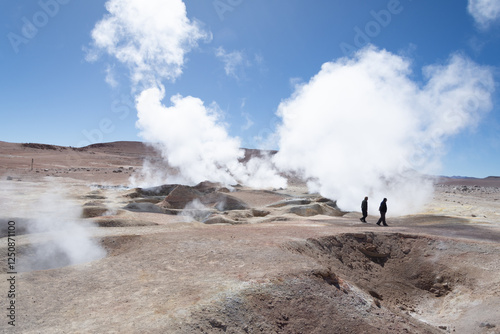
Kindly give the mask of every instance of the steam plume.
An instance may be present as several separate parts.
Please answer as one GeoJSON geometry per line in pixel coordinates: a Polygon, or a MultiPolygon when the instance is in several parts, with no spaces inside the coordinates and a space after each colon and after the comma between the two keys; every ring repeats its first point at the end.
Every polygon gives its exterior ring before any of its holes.
{"type": "MultiPolygon", "coordinates": [[[[409,213],[418,209],[431,193],[432,186],[414,171],[430,172],[438,170],[444,142],[447,138],[476,123],[482,113],[492,109],[491,96],[494,85],[492,75],[489,69],[477,65],[463,56],[453,54],[447,64],[426,67],[423,72],[427,82],[423,85],[413,80],[409,60],[371,46],[358,52],[353,59],[342,58],[334,62],[325,63],[318,74],[307,83],[298,87],[292,96],[279,105],[278,114],[283,120],[278,130],[279,142],[279,151],[274,160],[280,169],[299,172],[309,181],[310,191],[319,191],[322,195],[338,200],[339,207],[349,210],[359,210],[360,199],[367,195],[378,201],[385,197],[389,198],[392,213],[409,213]]],[[[378,205],[372,205],[375,212],[378,205]]]]}
{"type": "Polygon", "coordinates": [[[172,107],[166,107],[161,104],[164,95],[164,91],[157,88],[152,88],[142,92],[137,99],[138,118],[137,125],[141,130],[141,135],[145,140],[155,143],[170,166],[182,169],[183,183],[194,184],[209,179],[227,184],[236,184],[235,180],[228,170],[234,169],[243,153],[239,148],[240,144],[239,140],[228,136],[226,130],[219,121],[220,114],[216,105],[206,108],[200,99],[192,97],[173,96],[171,99],[172,107]]]}
{"type": "MultiPolygon", "coordinates": [[[[286,184],[285,180],[277,175],[273,169],[263,170],[265,165],[271,168],[271,164],[264,164],[259,168],[248,169],[237,160],[243,156],[239,139],[229,136],[225,125],[222,121],[221,114],[216,104],[206,107],[200,99],[188,96],[173,95],[170,99],[172,106],[165,106],[161,103],[166,93],[161,80],[174,80],[181,75],[185,56],[200,40],[209,39],[210,35],[201,28],[199,24],[188,19],[185,4],[180,0],[110,0],[105,4],[109,14],[96,24],[92,32],[94,48],[88,56],[89,61],[95,59],[102,50],[129,68],[131,74],[133,90],[140,88],[142,92],[137,95],[136,106],[138,113],[137,127],[141,130],[140,135],[159,149],[168,165],[176,170],[175,175],[146,170],[146,174],[156,178],[163,175],[162,183],[170,183],[174,180],[179,183],[192,184],[207,180],[219,182],[229,185],[241,182],[263,183],[259,176],[268,178],[265,184],[269,187],[281,187],[286,184]],[[249,175],[252,170],[258,171],[257,175],[249,175]]],[[[145,184],[151,185],[149,180],[145,180],[145,184]]]]}
{"type": "Polygon", "coordinates": [[[161,102],[164,96],[163,88],[149,88],[142,92],[137,99],[138,120],[137,125],[141,130],[140,135],[146,140],[153,143],[159,149],[168,165],[180,171],[176,176],[166,175],[167,179],[186,184],[194,184],[207,180],[218,182],[228,185],[233,185],[240,182],[250,185],[258,185],[264,187],[283,187],[287,185],[285,179],[279,176],[271,164],[263,159],[252,160],[245,166],[237,160],[243,157],[244,152],[240,148],[240,140],[228,135],[225,125],[222,121],[220,111],[216,103],[207,108],[200,99],[189,96],[185,97],[178,95],[171,97],[171,107],[164,106],[161,102]]]}
{"type": "Polygon", "coordinates": [[[20,258],[18,270],[30,270],[49,269],[93,261],[105,256],[107,252],[93,239],[89,229],[90,223],[82,221],[80,217],[82,211],[81,207],[69,199],[67,195],[56,185],[50,185],[49,187],[40,189],[35,187],[19,188],[19,185],[15,188],[3,182],[0,197],[2,199],[1,206],[2,213],[10,217],[19,217],[26,221],[26,229],[32,239],[38,234],[45,234],[48,239],[34,239],[32,244],[32,255],[20,258]],[[25,191],[30,194],[27,197],[25,191]]]}

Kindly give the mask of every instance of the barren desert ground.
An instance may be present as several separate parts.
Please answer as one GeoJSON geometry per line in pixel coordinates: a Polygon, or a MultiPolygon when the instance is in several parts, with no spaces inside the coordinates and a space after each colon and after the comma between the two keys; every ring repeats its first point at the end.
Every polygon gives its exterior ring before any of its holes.
{"type": "Polygon", "coordinates": [[[419,214],[397,217],[388,213],[388,228],[375,225],[377,216],[368,216],[368,225],[360,222],[360,212],[342,212],[332,200],[308,193],[304,183],[292,179],[287,189],[251,189],[238,184],[230,189],[206,181],[196,186],[162,185],[150,188],[128,188],[130,176],[140,173],[144,158],[155,159],[155,151],[140,143],[124,142],[100,144],[81,149],[35,144],[26,145],[0,142],[1,302],[0,332],[35,333],[423,333],[500,333],[500,178],[472,179],[436,178],[434,198],[419,214]]]}

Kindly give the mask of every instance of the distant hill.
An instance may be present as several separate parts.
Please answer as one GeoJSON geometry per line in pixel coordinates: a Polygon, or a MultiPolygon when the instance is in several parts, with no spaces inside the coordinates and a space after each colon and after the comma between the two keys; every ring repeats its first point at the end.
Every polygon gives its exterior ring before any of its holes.
{"type": "Polygon", "coordinates": [[[465,177],[461,176],[445,177],[447,176],[439,176],[436,182],[437,184],[454,185],[476,186],[485,187],[500,187],[500,177],[496,176],[491,176],[484,178],[465,177]]]}
{"type": "MultiPolygon", "coordinates": [[[[46,154],[66,154],[74,152],[70,154],[78,154],[78,152],[93,154],[97,153],[125,156],[129,155],[137,159],[147,156],[152,157],[159,157],[159,152],[156,151],[152,145],[143,142],[135,141],[117,141],[113,142],[97,143],[78,148],[38,143],[12,143],[0,141],[0,150],[5,154],[11,153],[9,155],[21,154],[25,155],[34,154],[38,152],[46,154]]],[[[472,186],[476,185],[481,186],[489,186],[500,187],[500,176],[489,176],[485,178],[477,178],[465,176],[438,176],[436,182],[439,184],[462,185],[472,186]]],[[[255,157],[271,156],[279,152],[275,150],[265,150],[242,148],[244,151],[244,157],[239,161],[246,162],[255,157]]]]}

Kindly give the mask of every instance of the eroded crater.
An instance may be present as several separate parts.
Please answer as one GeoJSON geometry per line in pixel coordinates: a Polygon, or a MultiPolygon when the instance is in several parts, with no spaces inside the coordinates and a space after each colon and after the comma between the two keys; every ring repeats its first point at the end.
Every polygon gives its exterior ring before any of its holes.
{"type": "Polygon", "coordinates": [[[439,327],[448,329],[455,328],[457,314],[467,314],[471,304],[477,305],[487,298],[494,291],[498,292],[498,275],[500,271],[493,257],[485,257],[485,254],[498,254],[498,249],[492,244],[470,242],[463,240],[430,237],[397,233],[393,234],[358,233],[345,234],[290,242],[283,246],[290,251],[310,257],[327,270],[327,274],[319,275],[326,281],[337,283],[346,282],[353,285],[372,297],[374,306],[387,308],[395,312],[403,313],[439,327]]]}

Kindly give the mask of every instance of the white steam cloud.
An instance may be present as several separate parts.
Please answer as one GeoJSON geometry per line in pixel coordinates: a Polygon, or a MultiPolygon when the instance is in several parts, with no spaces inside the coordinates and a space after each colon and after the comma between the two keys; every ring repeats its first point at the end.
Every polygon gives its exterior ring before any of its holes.
{"type": "Polygon", "coordinates": [[[243,157],[244,153],[240,148],[240,139],[229,136],[225,126],[221,119],[221,112],[215,103],[208,107],[199,99],[191,96],[185,97],[178,95],[173,96],[170,100],[172,105],[168,107],[164,106],[161,102],[164,97],[163,87],[144,90],[137,99],[138,120],[137,125],[141,130],[140,135],[146,140],[154,144],[170,167],[179,172],[172,176],[166,173],[164,181],[168,180],[186,184],[195,184],[207,180],[218,182],[228,185],[233,185],[239,182],[250,185],[265,185],[265,187],[286,187],[286,180],[278,175],[271,164],[260,158],[255,158],[245,165],[238,160],[243,157]]]}
{"type": "Polygon", "coordinates": [[[190,96],[184,97],[177,95],[171,98],[172,107],[165,107],[160,103],[164,96],[164,91],[157,88],[151,88],[142,92],[137,99],[138,120],[137,125],[141,130],[140,135],[146,140],[154,143],[170,166],[182,169],[181,175],[184,179],[181,183],[195,184],[208,179],[228,184],[235,184],[236,180],[227,171],[233,169],[238,162],[238,158],[244,154],[240,149],[240,144],[239,140],[229,137],[226,130],[220,122],[220,115],[217,106],[205,107],[201,100],[190,96]]]}
{"type": "Polygon", "coordinates": [[[492,23],[496,21],[500,18],[500,1],[496,0],[469,0],[468,6],[468,10],[478,24],[481,29],[487,29],[490,25],[492,23]]]}
{"type": "MultiPolygon", "coordinates": [[[[319,192],[326,197],[338,200],[338,205],[344,210],[359,210],[360,200],[367,195],[376,202],[388,197],[392,214],[409,213],[418,209],[430,195],[432,186],[415,172],[433,172],[438,168],[444,142],[447,138],[476,123],[481,113],[492,109],[491,94],[494,84],[490,69],[478,66],[463,56],[453,55],[446,65],[437,65],[424,68],[424,74],[427,82],[423,86],[411,79],[410,63],[407,59],[370,46],[358,52],[353,59],[344,58],[323,65],[320,72],[307,83],[299,86],[291,97],[280,104],[278,114],[283,120],[278,130],[279,142],[279,151],[274,160],[279,169],[300,172],[309,182],[310,190],[319,192]]],[[[371,205],[372,213],[379,205],[371,205]]]]}
{"type": "Polygon", "coordinates": [[[184,222],[190,222],[197,221],[202,222],[210,216],[214,211],[207,207],[198,199],[196,199],[188,203],[180,214],[184,222]]]}

